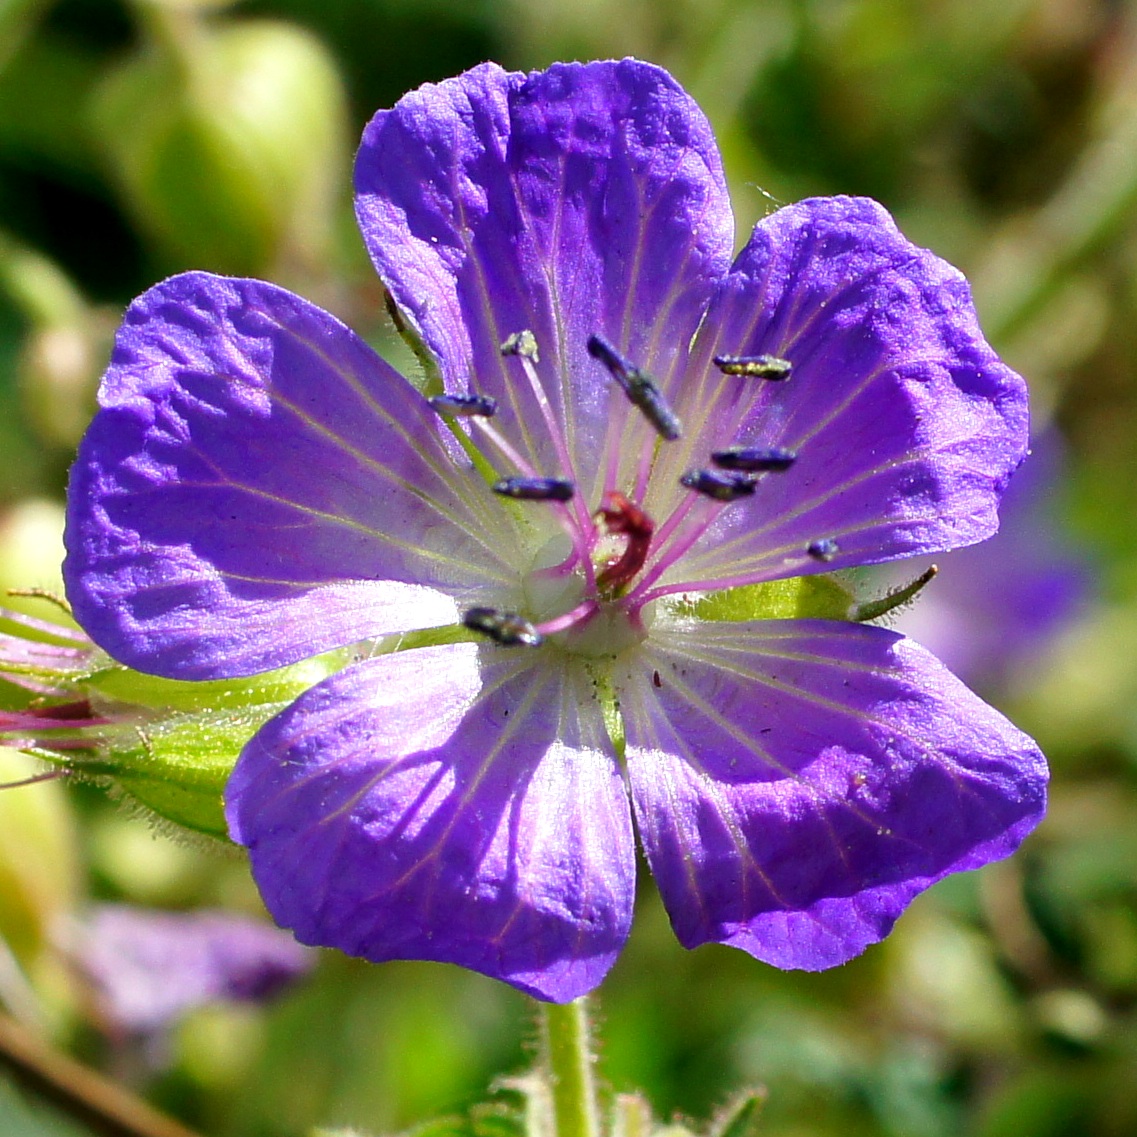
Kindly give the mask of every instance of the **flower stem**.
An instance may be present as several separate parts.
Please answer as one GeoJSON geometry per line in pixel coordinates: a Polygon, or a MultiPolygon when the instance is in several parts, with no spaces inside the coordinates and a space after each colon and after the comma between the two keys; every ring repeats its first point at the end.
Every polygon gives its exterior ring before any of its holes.
{"type": "Polygon", "coordinates": [[[542,1003],[540,1007],[541,1051],[542,1066],[550,1084],[554,1118],[554,1137],[600,1137],[600,1129],[591,1036],[586,999],[582,998],[565,1005],[542,1003]]]}

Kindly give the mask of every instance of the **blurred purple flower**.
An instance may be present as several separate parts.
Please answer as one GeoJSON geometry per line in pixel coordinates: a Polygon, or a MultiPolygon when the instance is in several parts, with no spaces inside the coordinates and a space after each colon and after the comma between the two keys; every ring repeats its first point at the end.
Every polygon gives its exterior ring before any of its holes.
{"type": "MultiPolygon", "coordinates": [[[[1036,659],[1047,644],[1077,617],[1092,590],[1091,566],[1059,529],[1053,510],[1053,495],[1061,484],[1063,453],[1060,439],[1053,430],[1032,442],[1030,457],[1013,479],[1000,505],[1000,531],[987,542],[938,558],[940,572],[933,586],[921,594],[917,603],[900,613],[894,627],[930,649],[955,673],[984,691],[1004,686],[1020,668],[1036,659]]],[[[914,569],[906,564],[904,576],[911,577],[914,569]]]]}
{"type": "Polygon", "coordinates": [[[412,93],[369,123],[356,163],[357,214],[370,254],[404,321],[438,364],[440,399],[429,400],[330,315],[272,284],[192,273],[162,283],[130,305],[71,482],[65,575],[77,616],[99,645],[134,668],[183,679],[228,678],[282,665],[338,645],[399,635],[301,697],[248,743],[226,791],[231,835],[246,846],[269,911],[301,939],[372,959],[419,958],[458,962],[549,1000],[569,1000],[599,983],[629,935],[634,887],[633,819],[681,942],[728,942],[780,967],[828,968],[884,936],[912,897],[946,874],[1008,855],[1042,815],[1046,773],[1038,748],[912,642],[888,630],[835,620],[705,620],[691,595],[947,549],[989,537],[999,497],[1027,444],[1026,388],[983,341],[963,276],[903,237],[882,207],[866,199],[813,199],[780,210],[761,222],[732,265],[733,221],[718,151],[705,116],[663,70],[628,59],[512,75],[491,64],[412,93]]]}
{"type": "Polygon", "coordinates": [[[312,970],[314,955],[287,935],[261,922],[222,911],[167,912],[107,903],[96,907],[70,930],[66,947],[77,968],[91,984],[100,1016],[114,1030],[137,1036],[155,1035],[170,1028],[192,1010],[219,1001],[255,1003],[269,1000],[312,970]]]}

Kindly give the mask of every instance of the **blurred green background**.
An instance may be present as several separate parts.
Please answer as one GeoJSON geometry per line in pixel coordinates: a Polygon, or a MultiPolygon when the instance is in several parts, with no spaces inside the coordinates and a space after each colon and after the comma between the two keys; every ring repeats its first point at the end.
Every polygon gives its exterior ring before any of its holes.
{"type": "MultiPolygon", "coordinates": [[[[742,1083],[769,1087],[762,1131],[774,1137],[1122,1136],[1137,1133],[1137,79],[1137,6],[1122,0],[374,0],[257,0],[247,3],[0,0],[0,585],[58,587],[60,507],[67,473],[122,306],[159,277],[190,267],[270,277],[331,308],[385,350],[397,351],[350,215],[350,152],[367,118],[409,89],[489,58],[525,70],[559,59],[634,55],[666,65],[708,111],[725,154],[741,235],[776,204],[819,193],[866,193],[883,200],[908,234],[967,271],[989,339],[1032,383],[1037,434],[1057,457],[1017,545],[977,566],[962,560],[943,605],[949,625],[994,588],[1002,598],[984,619],[1040,611],[1031,588],[1056,557],[1077,576],[1076,596],[1016,651],[967,677],[1043,744],[1055,773],[1051,815],[1014,860],[946,882],[916,902],[890,939],[847,966],[823,975],[782,974],[728,949],[679,949],[645,873],[632,942],[601,991],[603,1077],[615,1091],[642,1087],[662,1115],[706,1116],[742,1083]]],[[[174,1029],[161,1059],[140,1060],[96,1022],[55,930],[93,899],[260,911],[242,860],[166,835],[89,789],[48,784],[0,794],[0,1002],[70,1051],[120,1077],[190,1124],[219,1137],[285,1137],[322,1123],[391,1131],[474,1102],[495,1076],[523,1068],[535,1038],[525,1001],[503,985],[438,964],[367,966],[325,952],[313,977],[267,1008],[204,1007],[174,1029]]],[[[35,768],[20,755],[0,753],[3,781],[35,768]]]]}

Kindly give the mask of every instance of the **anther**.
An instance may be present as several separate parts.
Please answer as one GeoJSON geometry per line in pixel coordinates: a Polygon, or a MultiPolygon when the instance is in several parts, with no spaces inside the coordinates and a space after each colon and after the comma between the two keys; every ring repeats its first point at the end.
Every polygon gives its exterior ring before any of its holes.
{"type": "Polygon", "coordinates": [[[508,613],[488,607],[474,607],[465,613],[463,623],[466,628],[482,633],[503,646],[522,646],[535,647],[540,646],[544,639],[531,622],[514,613],[508,613]]]}
{"type": "Polygon", "coordinates": [[[789,468],[796,459],[796,453],[785,448],[764,448],[736,447],[711,453],[711,459],[715,465],[725,470],[755,472],[783,471],[789,468]]]}
{"type": "Polygon", "coordinates": [[[816,560],[823,562],[830,562],[841,552],[837,541],[831,537],[811,541],[806,550],[809,556],[816,560]]]}
{"type": "Polygon", "coordinates": [[[688,472],[681,476],[680,481],[682,485],[717,501],[730,502],[745,496],[753,495],[758,484],[756,479],[746,473],[725,473],[711,470],[701,469],[688,472]]]}
{"type": "Polygon", "coordinates": [[[567,502],[573,498],[576,489],[571,481],[564,479],[540,477],[509,477],[498,480],[491,488],[497,494],[518,500],[567,502]]]}
{"type": "Polygon", "coordinates": [[[768,354],[751,356],[718,355],[713,358],[714,365],[725,374],[781,381],[787,380],[791,376],[792,364],[788,360],[768,354]]]}
{"type": "Polygon", "coordinates": [[[535,362],[539,362],[539,356],[537,340],[532,331],[527,329],[510,335],[500,346],[500,351],[503,356],[522,356],[530,359],[535,362]]]}
{"type": "Polygon", "coordinates": [[[445,417],[492,417],[496,412],[496,400],[489,396],[474,394],[465,395],[445,395],[433,396],[427,400],[437,413],[445,417]]]}
{"type": "Polygon", "coordinates": [[[667,441],[673,441],[682,436],[681,422],[671,409],[650,376],[633,365],[601,337],[593,335],[588,338],[587,347],[589,354],[605,366],[620,386],[629,401],[641,411],[660,436],[667,441]]]}

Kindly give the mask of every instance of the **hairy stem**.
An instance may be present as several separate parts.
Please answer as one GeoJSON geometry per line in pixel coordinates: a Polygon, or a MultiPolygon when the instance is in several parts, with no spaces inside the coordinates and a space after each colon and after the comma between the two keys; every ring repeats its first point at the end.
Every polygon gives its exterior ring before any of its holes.
{"type": "Polygon", "coordinates": [[[593,1066],[592,1042],[586,1000],[582,998],[565,1005],[542,1003],[540,1007],[541,1053],[542,1066],[551,1090],[556,1137],[600,1137],[599,1113],[593,1066]]]}

